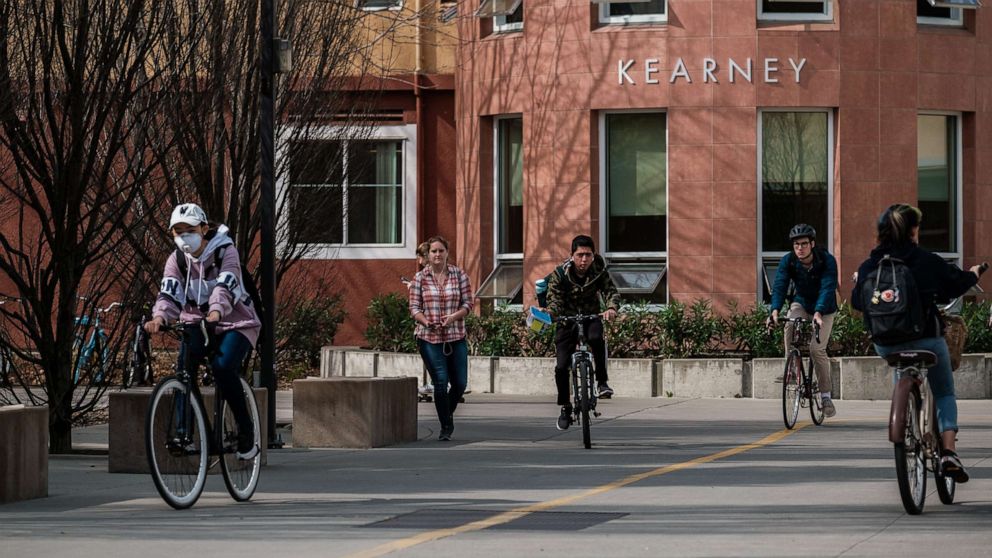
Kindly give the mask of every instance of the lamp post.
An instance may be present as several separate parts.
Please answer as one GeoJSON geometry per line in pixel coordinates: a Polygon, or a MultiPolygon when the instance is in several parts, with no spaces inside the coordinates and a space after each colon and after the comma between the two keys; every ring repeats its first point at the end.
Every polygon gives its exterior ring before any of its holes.
{"type": "Polygon", "coordinates": [[[275,0],[261,0],[260,91],[260,117],[259,121],[260,153],[260,183],[261,273],[260,279],[263,316],[261,359],[261,382],[268,392],[267,418],[269,447],[283,447],[276,429],[276,382],[274,366],[275,322],[276,311],[275,288],[275,169],[274,132],[275,71],[274,60],[275,37],[274,33],[276,19],[275,0]]]}

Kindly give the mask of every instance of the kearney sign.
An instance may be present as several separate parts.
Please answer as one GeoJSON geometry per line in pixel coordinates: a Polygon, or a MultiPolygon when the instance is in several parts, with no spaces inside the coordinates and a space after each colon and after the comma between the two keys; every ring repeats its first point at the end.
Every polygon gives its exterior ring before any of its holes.
{"type": "MultiPolygon", "coordinates": [[[[643,84],[656,84],[661,83],[658,75],[661,71],[659,67],[660,59],[645,59],[639,66],[636,60],[628,60],[620,59],[618,63],[618,85],[636,85],[635,77],[643,73],[643,84]]],[[[804,57],[796,61],[788,57],[788,68],[777,58],[765,58],[759,74],[763,77],[763,83],[779,83],[778,73],[791,71],[796,83],[800,83],[801,73],[807,61],[804,57]]],[[[747,58],[743,65],[739,64],[732,58],[728,60],[726,72],[730,83],[735,83],[738,76],[749,83],[753,83],[754,64],[752,58],[747,58]]],[[[720,83],[718,76],[720,69],[716,60],[712,58],[703,58],[702,73],[702,83],[720,83]]],[[[667,82],[674,84],[680,77],[688,83],[692,83],[694,79],[680,56],[676,62],[667,82]]]]}

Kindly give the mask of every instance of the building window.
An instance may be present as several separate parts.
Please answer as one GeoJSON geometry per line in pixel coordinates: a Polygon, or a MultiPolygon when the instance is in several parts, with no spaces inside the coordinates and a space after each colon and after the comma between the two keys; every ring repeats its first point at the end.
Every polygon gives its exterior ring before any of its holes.
{"type": "Polygon", "coordinates": [[[770,273],[784,254],[792,249],[788,234],[792,226],[799,223],[809,224],[817,230],[818,244],[829,250],[830,231],[832,159],[832,113],[825,111],[762,111],[760,115],[759,143],[760,149],[759,175],[761,208],[760,244],[762,253],[761,286],[766,301],[770,300],[770,283],[775,279],[770,273]]]}
{"type": "Polygon", "coordinates": [[[523,257],[523,122],[518,116],[495,119],[495,171],[494,175],[495,243],[496,251],[494,269],[481,285],[477,296],[511,304],[522,304],[523,257]]]}
{"type": "Polygon", "coordinates": [[[503,15],[498,14],[494,16],[493,26],[494,32],[510,32],[522,30],[524,25],[523,20],[523,0],[516,0],[509,3],[511,7],[508,12],[503,15]]]}
{"type": "Polygon", "coordinates": [[[355,0],[355,7],[364,11],[398,10],[402,9],[402,0],[355,0]]]}
{"type": "Polygon", "coordinates": [[[593,0],[599,4],[599,22],[606,24],[628,24],[651,23],[667,23],[667,0],[640,0],[633,2],[609,2],[593,0]]]}
{"type": "MultiPolygon", "coordinates": [[[[963,26],[963,10],[952,6],[947,2],[932,2],[929,0],[917,0],[917,24],[930,25],[955,26],[963,26]]],[[[956,3],[959,5],[963,3],[956,3]]]]}
{"type": "Polygon", "coordinates": [[[758,20],[781,21],[832,21],[832,1],[807,1],[757,0],[758,20]]]}
{"type": "Polygon", "coordinates": [[[955,258],[960,255],[959,230],[961,208],[958,202],[960,193],[960,164],[959,117],[955,115],[939,114],[919,114],[918,119],[918,205],[925,215],[920,231],[920,246],[949,258],[955,258]]]}
{"type": "Polygon", "coordinates": [[[281,190],[287,198],[285,203],[288,213],[288,243],[316,245],[317,249],[307,253],[307,257],[319,258],[408,259],[410,252],[404,243],[415,235],[415,219],[405,213],[415,206],[415,154],[415,126],[390,126],[381,128],[369,138],[359,139],[320,137],[289,143],[286,154],[289,158],[288,184],[283,182],[281,190]]]}
{"type": "Polygon", "coordinates": [[[605,253],[609,261],[609,270],[625,300],[664,304],[667,300],[667,116],[664,112],[636,113],[604,113],[601,123],[604,161],[602,168],[605,253]]]}

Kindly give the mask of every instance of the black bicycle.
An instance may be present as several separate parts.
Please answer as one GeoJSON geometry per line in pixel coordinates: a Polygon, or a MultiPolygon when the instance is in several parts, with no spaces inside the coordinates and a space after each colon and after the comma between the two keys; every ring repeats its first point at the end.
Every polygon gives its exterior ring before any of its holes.
{"type": "Polygon", "coordinates": [[[122,380],[122,388],[127,389],[133,386],[145,386],[154,384],[154,374],[153,357],[150,346],[150,337],[144,328],[144,324],[147,320],[147,314],[141,316],[135,327],[134,336],[129,345],[129,356],[122,380]]]}
{"type": "Polygon", "coordinates": [[[570,368],[573,399],[573,410],[574,422],[578,422],[582,425],[583,443],[586,449],[591,449],[591,429],[590,414],[598,418],[600,414],[596,409],[597,395],[592,386],[594,371],[593,358],[588,346],[586,334],[586,326],[591,322],[602,318],[598,315],[580,315],[564,316],[554,319],[562,327],[577,327],[578,339],[576,348],[572,355],[570,368]]]}
{"type": "Polygon", "coordinates": [[[801,318],[790,318],[784,321],[792,326],[790,349],[787,356],[783,378],[783,387],[782,398],[784,423],[787,429],[792,429],[797,421],[800,407],[809,407],[813,424],[820,425],[824,419],[824,413],[819,394],[818,378],[814,371],[814,362],[809,350],[811,339],[815,336],[816,341],[820,343],[819,326],[815,322],[801,318]],[[808,355],[808,367],[803,364],[803,351],[808,355]]]}
{"type": "MultiPolygon", "coordinates": [[[[208,469],[217,463],[208,463],[211,456],[217,456],[229,494],[237,501],[248,501],[256,491],[261,465],[261,451],[247,461],[237,458],[238,436],[239,430],[233,413],[217,389],[214,399],[212,419],[208,425],[202,396],[195,375],[188,372],[183,358],[176,364],[176,374],[162,379],[153,390],[146,420],[146,452],[152,477],[158,492],[169,505],[177,509],[188,508],[196,502],[203,491],[208,469]]],[[[210,337],[204,320],[193,323],[182,323],[161,328],[176,334],[184,345],[188,345],[194,330],[199,330],[209,345],[210,337]]],[[[241,384],[253,425],[254,445],[261,447],[259,414],[252,390],[242,377],[241,384]]]]}

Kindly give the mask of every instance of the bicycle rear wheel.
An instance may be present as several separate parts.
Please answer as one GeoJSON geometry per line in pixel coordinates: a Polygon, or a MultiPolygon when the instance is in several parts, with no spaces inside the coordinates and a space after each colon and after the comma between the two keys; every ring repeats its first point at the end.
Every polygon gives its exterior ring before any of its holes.
{"type": "Polygon", "coordinates": [[[580,380],[580,409],[584,448],[591,449],[591,428],[590,419],[591,393],[590,376],[592,372],[589,361],[581,360],[577,365],[577,370],[580,380]]]}
{"type": "Polygon", "coordinates": [[[915,387],[908,392],[905,408],[905,432],[903,442],[894,444],[895,461],[898,485],[902,502],[906,512],[912,515],[918,515],[922,513],[925,501],[927,476],[926,463],[919,422],[919,409],[920,399],[918,391],[915,387]]]}
{"type": "Polygon", "coordinates": [[[157,385],[152,394],[146,420],[146,453],[151,474],[157,490],[165,502],[178,510],[192,506],[202,494],[208,470],[208,439],[204,411],[198,398],[192,394],[187,398],[187,391],[189,387],[173,376],[165,379],[157,385]]]}
{"type": "Polygon", "coordinates": [[[809,400],[809,408],[812,420],[815,425],[821,425],[824,420],[824,412],[819,393],[820,392],[817,375],[815,372],[812,359],[810,359],[808,368],[805,371],[806,380],[805,385],[808,389],[806,395],[809,400]]]}
{"type": "MultiPolygon", "coordinates": [[[[240,502],[249,500],[255,492],[259,478],[261,462],[261,451],[249,460],[241,460],[236,456],[239,430],[233,413],[225,400],[222,405],[221,416],[222,432],[221,467],[225,483],[230,494],[235,500],[240,502]]],[[[256,446],[261,447],[260,421],[257,405],[250,387],[242,377],[240,381],[250,417],[253,425],[253,441],[256,446]]]]}
{"type": "Polygon", "coordinates": [[[790,351],[787,359],[783,376],[783,392],[782,399],[784,424],[787,429],[792,429],[796,423],[802,395],[802,382],[801,359],[797,351],[790,351]]]}

